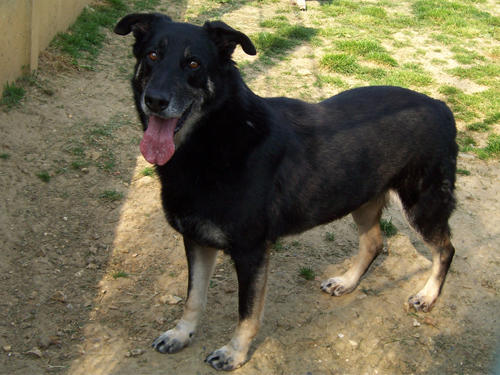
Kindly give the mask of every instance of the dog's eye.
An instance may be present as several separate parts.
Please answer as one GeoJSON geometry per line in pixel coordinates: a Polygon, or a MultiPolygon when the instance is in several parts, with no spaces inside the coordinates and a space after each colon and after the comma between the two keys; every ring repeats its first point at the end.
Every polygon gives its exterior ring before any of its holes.
{"type": "Polygon", "coordinates": [[[159,58],[158,54],[155,52],[153,51],[151,52],[147,55],[150,60],[153,61],[157,61],[159,58]]]}
{"type": "Polygon", "coordinates": [[[188,64],[189,68],[194,69],[192,70],[199,68],[200,64],[195,60],[190,60],[188,64]]]}

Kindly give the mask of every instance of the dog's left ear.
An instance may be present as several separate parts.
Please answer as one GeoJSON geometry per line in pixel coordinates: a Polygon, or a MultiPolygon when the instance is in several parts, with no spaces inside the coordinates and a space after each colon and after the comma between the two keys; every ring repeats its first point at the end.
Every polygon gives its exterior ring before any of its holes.
{"type": "Polygon", "coordinates": [[[255,47],[249,38],[244,34],[232,28],[223,22],[221,21],[214,21],[210,22],[208,21],[202,26],[209,34],[211,38],[215,43],[221,55],[225,58],[230,59],[233,52],[237,44],[240,44],[244,52],[250,55],[255,55],[256,51],[255,47]]]}

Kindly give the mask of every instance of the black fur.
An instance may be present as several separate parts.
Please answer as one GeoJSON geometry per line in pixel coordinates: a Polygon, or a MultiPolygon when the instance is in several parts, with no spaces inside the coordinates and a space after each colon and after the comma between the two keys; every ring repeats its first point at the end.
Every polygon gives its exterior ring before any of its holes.
{"type": "Polygon", "coordinates": [[[186,238],[201,245],[223,249],[234,259],[240,285],[240,320],[248,315],[253,303],[253,274],[262,265],[267,247],[281,236],[300,232],[345,216],[365,203],[392,190],[398,193],[411,224],[428,241],[438,243],[449,234],[448,219],[455,206],[454,191],[457,150],[455,121],[445,103],[400,87],[365,87],[349,90],[317,104],[286,98],[262,98],[253,93],[245,84],[230,57],[236,45],[240,44],[247,53],[254,54],[255,49],[248,37],[220,22],[207,22],[203,27],[173,22],[166,15],[129,15],[117,25],[116,31],[121,35],[134,30],[136,41],[133,50],[137,59],[136,72],[132,85],[139,115],[146,130],[149,117],[141,101],[142,96],[154,91],[168,100],[179,97],[179,101],[200,100],[199,115],[169,161],[157,169],[162,185],[162,201],[169,223],[186,238]],[[186,68],[186,59],[195,59],[201,64],[194,72],[186,68]],[[160,62],[149,62],[146,54],[155,50],[160,56],[160,62]]]}

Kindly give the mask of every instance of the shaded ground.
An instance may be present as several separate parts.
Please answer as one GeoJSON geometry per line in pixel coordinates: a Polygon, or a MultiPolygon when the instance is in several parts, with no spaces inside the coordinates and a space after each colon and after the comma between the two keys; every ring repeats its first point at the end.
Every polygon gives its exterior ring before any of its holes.
{"type": "MultiPolygon", "coordinates": [[[[138,145],[141,134],[132,103],[128,80],[132,67],[127,40],[110,36],[95,73],[65,68],[56,55],[48,53],[42,61],[37,86],[31,88],[21,108],[0,113],[0,152],[9,155],[0,160],[0,236],[1,242],[0,263],[0,374],[211,374],[216,372],[203,363],[205,356],[228,340],[237,320],[235,275],[228,257],[221,255],[211,284],[208,306],[201,328],[193,345],[176,355],[160,355],[150,348],[151,341],[180,317],[188,279],[180,236],[167,226],[160,206],[158,180],[144,169],[149,165],[139,156],[138,145]],[[169,295],[183,298],[176,306],[164,302],[169,295]]],[[[457,253],[440,300],[430,314],[413,314],[402,309],[405,299],[424,284],[430,267],[429,253],[404,222],[395,204],[384,215],[398,227],[399,233],[387,240],[385,253],[379,257],[356,291],[346,297],[332,298],[319,291],[319,281],[345,270],[357,245],[357,234],[350,217],[283,241],[273,252],[264,325],[255,343],[251,360],[235,374],[397,374],[402,373],[459,374],[481,374],[491,372],[499,332],[500,288],[500,169],[497,160],[486,162],[467,154],[460,154],[458,166],[471,172],[469,176],[459,175],[457,186],[458,207],[451,221],[457,253]],[[310,267],[318,274],[315,281],[307,281],[298,275],[301,267],[310,267]]],[[[262,95],[274,94],[260,75],[252,86],[262,95]]],[[[239,18],[251,20],[259,11],[242,8],[239,18]]],[[[317,97],[326,94],[318,88],[317,97]]]]}

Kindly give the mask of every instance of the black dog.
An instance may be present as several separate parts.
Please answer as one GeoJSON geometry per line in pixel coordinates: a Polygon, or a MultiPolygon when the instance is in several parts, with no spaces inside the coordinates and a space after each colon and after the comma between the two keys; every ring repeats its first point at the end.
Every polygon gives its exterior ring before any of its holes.
{"type": "Polygon", "coordinates": [[[207,357],[206,361],[217,369],[231,370],[240,366],[247,360],[248,349],[260,325],[265,297],[268,263],[268,248],[281,236],[301,232],[351,213],[359,229],[359,253],[346,273],[322,282],[321,289],[329,294],[338,296],[352,291],[367,268],[380,251],[383,245],[379,222],[389,191],[397,192],[409,222],[421,235],[433,252],[432,272],[423,289],[408,300],[416,310],[428,311],[438,297],[454,254],[448,220],[455,206],[454,191],[457,150],[455,121],[446,104],[421,94],[399,87],[367,87],[350,90],[317,104],[284,98],[260,98],[245,85],[231,57],[237,44],[248,54],[256,54],[255,48],[247,36],[222,22],[206,22],[203,27],[175,22],[162,14],[131,14],[122,19],[115,28],[116,34],[125,35],[132,31],[136,39],[133,49],[137,62],[132,83],[137,108],[145,131],[140,147],[144,157],[156,166],[162,185],[162,203],[169,223],[183,235],[189,270],[188,297],[183,315],[176,327],[164,333],[154,341],[153,346],[162,353],[175,353],[190,343],[206,301],[207,289],[218,249],[225,250],[234,260],[239,286],[239,323],[230,342],[207,357]]]}

